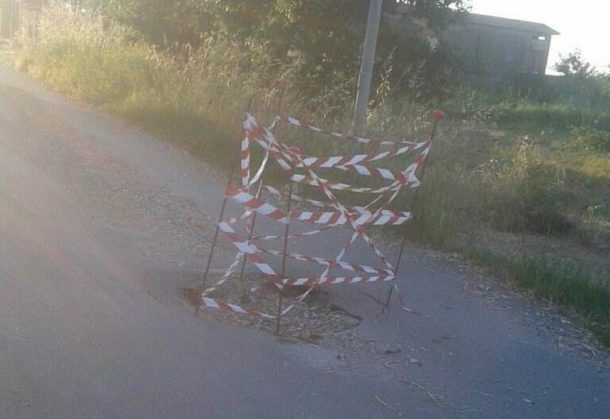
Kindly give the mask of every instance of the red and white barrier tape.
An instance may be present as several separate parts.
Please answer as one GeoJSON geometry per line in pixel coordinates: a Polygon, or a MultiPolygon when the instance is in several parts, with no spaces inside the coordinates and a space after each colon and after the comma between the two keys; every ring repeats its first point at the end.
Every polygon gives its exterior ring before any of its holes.
{"type": "Polygon", "coordinates": [[[324,278],[306,278],[286,279],[282,280],[282,283],[287,286],[311,286],[315,287],[320,286],[347,284],[382,282],[388,282],[393,280],[396,276],[390,275],[388,276],[369,276],[371,277],[363,276],[344,277],[324,278]]]}
{"type": "MultiPolygon", "coordinates": [[[[243,125],[244,135],[241,145],[241,188],[231,187],[227,189],[226,195],[243,206],[246,210],[240,219],[249,221],[253,212],[263,215],[279,223],[288,224],[291,220],[322,225],[320,229],[283,236],[267,235],[253,237],[249,240],[241,239],[232,226],[238,219],[219,222],[219,228],[238,249],[238,254],[229,269],[215,285],[205,290],[202,296],[202,304],[207,307],[226,310],[239,314],[257,315],[266,318],[276,318],[271,315],[207,296],[226,282],[236,269],[243,256],[252,263],[279,288],[285,286],[303,286],[310,287],[294,301],[302,301],[316,286],[385,281],[395,280],[395,269],[364,230],[366,226],[401,225],[411,220],[411,213],[386,209],[402,189],[418,187],[421,182],[417,174],[423,165],[431,147],[431,141],[416,142],[375,140],[324,130],[292,117],[277,117],[269,128],[261,127],[251,114],[246,114],[243,125]],[[273,132],[279,122],[303,128],[338,139],[381,147],[392,147],[392,150],[348,156],[336,156],[316,157],[305,155],[300,148],[287,145],[276,138],[273,132]],[[325,230],[340,225],[348,225],[355,231],[333,260],[260,248],[253,244],[254,241],[313,236],[325,230]],[[270,159],[276,161],[281,168],[290,173],[290,181],[297,183],[312,186],[320,190],[328,202],[305,198],[293,193],[289,199],[319,208],[315,211],[301,210],[286,212],[250,193],[250,187],[256,184],[274,196],[281,198],[283,193],[273,187],[259,183],[270,159]],[[264,258],[264,254],[315,263],[325,268],[319,276],[308,278],[281,278],[264,258]],[[387,185],[372,187],[354,186],[346,183],[329,181],[316,174],[316,169],[334,169],[391,182],[387,185]],[[384,266],[379,268],[345,262],[343,259],[351,246],[360,237],[373,251],[384,266]],[[335,193],[344,191],[378,195],[366,205],[358,207],[347,207],[337,199],[335,193]],[[415,155],[414,161],[401,171],[377,167],[372,164],[382,160],[403,155],[408,153],[415,155]],[[264,149],[264,156],[255,174],[251,175],[251,160],[250,147],[253,142],[259,144],[264,149]],[[330,272],[333,267],[360,274],[359,275],[330,277],[330,272]],[[374,206],[380,206],[376,210],[370,209],[374,206]]],[[[281,316],[293,308],[293,304],[282,311],[281,316]]]]}
{"type": "Polygon", "coordinates": [[[308,129],[315,132],[324,134],[331,137],[338,139],[357,142],[363,144],[371,144],[377,146],[395,146],[398,144],[413,144],[412,142],[402,141],[384,141],[377,139],[370,139],[343,133],[330,131],[311,125],[301,119],[294,117],[289,117],[277,116],[275,120],[280,121],[299,127],[308,129]]]}
{"type": "MultiPolygon", "coordinates": [[[[377,275],[394,276],[394,271],[384,268],[375,268],[370,266],[354,264],[341,261],[339,262],[323,258],[303,255],[295,253],[286,253],[286,257],[304,262],[312,262],[324,266],[330,266],[354,272],[371,274],[372,275],[377,275]]],[[[260,249],[262,252],[283,258],[284,253],[280,251],[267,249],[260,249]]],[[[281,280],[285,282],[285,279],[281,280]]]]}

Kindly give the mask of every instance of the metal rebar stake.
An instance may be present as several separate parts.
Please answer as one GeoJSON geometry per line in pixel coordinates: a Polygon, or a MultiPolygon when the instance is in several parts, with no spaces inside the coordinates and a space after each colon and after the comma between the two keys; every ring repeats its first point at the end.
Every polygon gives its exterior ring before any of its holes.
{"type": "MultiPolygon", "coordinates": [[[[203,292],[207,283],[210,269],[220,229],[219,223],[223,220],[228,198],[226,192],[222,202],[220,214],[218,220],[213,238],[209,256],[201,283],[200,287],[199,292],[203,292]]],[[[234,170],[232,170],[229,177],[227,188],[231,185],[234,174],[234,170]]],[[[200,304],[196,308],[195,315],[198,315],[200,304]]]]}
{"type": "MultiPolygon", "coordinates": [[[[392,285],[388,293],[388,296],[384,307],[384,311],[390,308],[389,306],[393,292],[396,287],[395,283],[398,279],[397,275],[399,267],[403,254],[407,239],[406,234],[403,238],[400,249],[395,266],[395,277],[392,285]]],[[[432,129],[430,137],[430,141],[433,141],[436,134],[439,120],[442,118],[442,113],[436,113],[439,111],[434,111],[434,120],[432,129]]],[[[425,173],[426,165],[423,165],[422,170],[419,177],[422,181],[425,173]]],[[[419,189],[417,189],[414,194],[415,195],[413,201],[416,203],[419,189]]]]}
{"type": "MultiPolygon", "coordinates": [[[[292,191],[293,185],[290,181],[289,186],[287,208],[288,221],[285,227],[283,248],[283,252],[281,272],[280,279],[283,279],[285,275],[286,264],[288,243],[288,237],[290,225],[290,218],[292,195],[292,191]]],[[[280,287],[278,294],[278,302],[276,322],[276,327],[275,334],[279,336],[280,330],[282,310],[282,303],[283,297],[282,290],[280,287]]]]}
{"type": "Polygon", "coordinates": [[[397,277],[400,265],[407,239],[405,234],[403,238],[397,260],[395,263],[395,267],[393,283],[389,291],[388,296],[385,303],[384,310],[389,309],[389,306],[390,302],[393,292],[396,287],[395,282],[398,278],[397,277]]]}
{"type": "MultiPolygon", "coordinates": [[[[246,290],[244,281],[245,269],[247,258],[246,253],[243,256],[241,267],[239,280],[242,285],[242,299],[246,294],[246,290]]],[[[253,235],[257,218],[257,211],[253,212],[253,213],[248,236],[248,244],[252,239],[253,235]]],[[[262,193],[263,185],[261,181],[256,195],[256,199],[260,199],[262,193]]]]}

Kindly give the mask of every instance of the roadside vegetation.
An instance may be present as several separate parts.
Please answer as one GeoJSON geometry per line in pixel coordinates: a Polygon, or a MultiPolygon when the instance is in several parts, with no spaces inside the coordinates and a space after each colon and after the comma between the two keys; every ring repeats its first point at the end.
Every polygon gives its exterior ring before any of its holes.
{"type": "MultiPolygon", "coordinates": [[[[531,88],[476,89],[460,78],[408,64],[397,73],[398,50],[382,50],[366,135],[398,138],[424,136],[430,132],[429,109],[439,107],[447,114],[435,142],[421,190],[398,204],[414,208],[415,220],[407,232],[412,239],[443,250],[458,251],[480,264],[491,266],[541,297],[570,306],[589,319],[593,330],[604,343],[610,344],[610,76],[593,72],[578,54],[563,59],[563,76],[542,90],[536,81],[531,88]]],[[[349,128],[359,45],[345,47],[348,57],[337,52],[337,63],[328,57],[334,50],[319,51],[318,45],[331,42],[326,39],[304,39],[298,49],[288,46],[289,55],[276,52],[282,47],[263,38],[258,31],[278,31],[291,43],[290,33],[282,33],[290,22],[297,26],[305,20],[303,11],[286,0],[275,21],[242,27],[238,21],[240,1],[211,19],[206,33],[197,29],[212,11],[207,9],[194,20],[155,23],[135,21],[138,11],[125,15],[127,8],[111,9],[120,2],[105,3],[106,14],[58,5],[45,10],[35,36],[21,35],[11,56],[15,65],[58,91],[93,104],[162,135],[223,168],[236,164],[241,117],[246,108],[268,119],[275,111],[285,82],[289,86],[283,97],[283,109],[288,113],[306,117],[318,125],[344,131],[349,128]],[[227,36],[235,26],[241,28],[238,36],[227,36]],[[161,33],[152,29],[160,27],[172,28],[161,33]]],[[[442,68],[441,57],[416,49],[401,53],[424,63],[435,61],[442,68]]]]}

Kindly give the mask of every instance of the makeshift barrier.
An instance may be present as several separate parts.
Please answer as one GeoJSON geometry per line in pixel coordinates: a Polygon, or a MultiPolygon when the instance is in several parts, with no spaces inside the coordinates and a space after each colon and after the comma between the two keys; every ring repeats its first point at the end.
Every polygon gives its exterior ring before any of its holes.
{"type": "Polygon", "coordinates": [[[411,212],[389,209],[390,205],[403,190],[416,188],[421,185],[426,159],[430,151],[437,124],[443,114],[434,112],[434,125],[430,139],[418,142],[377,140],[324,130],[293,117],[276,117],[270,127],[263,126],[250,114],[246,114],[243,123],[244,136],[241,144],[240,185],[236,187],[229,182],[203,280],[201,306],[277,320],[277,333],[281,317],[292,309],[294,304],[282,307],[283,287],[304,287],[305,291],[293,301],[302,301],[317,287],[334,285],[394,281],[388,297],[387,305],[396,286],[397,269],[404,250],[404,240],[395,264],[391,264],[365,230],[374,226],[399,226],[407,224],[412,218],[411,212]],[[217,299],[211,295],[235,275],[241,265],[239,280],[243,280],[246,261],[252,263],[278,291],[278,311],[272,314],[217,299]],[[281,125],[305,130],[331,141],[360,148],[368,147],[371,152],[348,155],[314,156],[281,140],[275,131],[281,125]],[[310,238],[334,228],[346,228],[353,233],[333,258],[305,255],[288,251],[289,240],[310,238]],[[207,285],[210,266],[219,232],[223,234],[237,248],[237,254],[223,276],[212,286],[207,285]],[[346,255],[357,240],[361,240],[378,260],[379,266],[360,265],[344,260],[346,255]],[[262,182],[267,167],[272,160],[285,172],[289,192],[283,193],[277,188],[262,182]],[[289,260],[318,265],[320,272],[307,277],[289,278],[286,274],[286,265],[289,260]],[[257,216],[263,216],[284,226],[284,234],[253,235],[257,216]],[[228,199],[244,208],[241,216],[225,220],[225,211],[228,199]],[[348,193],[366,197],[364,205],[347,205],[338,197],[348,193]],[[402,170],[379,166],[393,157],[407,162],[402,170]],[[262,158],[257,168],[253,168],[252,145],[258,145],[262,151],[262,158]],[[267,249],[264,244],[274,240],[283,240],[283,250],[267,249]],[[312,190],[308,197],[293,193],[294,185],[312,190]],[[308,230],[290,234],[291,223],[307,226],[308,230]],[[326,178],[334,172],[343,173],[343,181],[326,178]],[[268,258],[281,258],[279,273],[268,258]],[[246,225],[246,234],[239,234],[236,227],[241,223],[246,225]],[[285,211],[271,201],[288,202],[285,211]],[[348,273],[335,276],[331,272],[338,269],[348,273]],[[361,181],[373,181],[375,185],[363,186],[361,181]],[[311,199],[312,192],[323,197],[318,199],[311,199]],[[292,203],[299,203],[299,208],[293,210],[292,203]]]}

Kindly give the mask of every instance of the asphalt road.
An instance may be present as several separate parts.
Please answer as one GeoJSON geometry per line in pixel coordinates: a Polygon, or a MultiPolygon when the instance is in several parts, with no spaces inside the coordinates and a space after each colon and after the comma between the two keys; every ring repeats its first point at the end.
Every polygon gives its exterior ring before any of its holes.
{"type": "MultiPolygon", "coordinates": [[[[0,378],[0,418],[258,418],[497,417],[604,418],[610,416],[610,381],[606,354],[582,343],[583,332],[559,314],[512,292],[492,279],[482,278],[428,252],[411,247],[401,269],[400,288],[410,312],[401,309],[397,301],[385,316],[373,299],[384,296],[386,286],[340,288],[332,295],[338,304],[364,319],[359,327],[343,335],[330,337],[323,345],[287,344],[265,334],[194,316],[179,295],[185,279],[202,271],[222,193],[223,179],[203,163],[153,137],[89,107],[67,101],[9,69],[0,67],[0,378]],[[391,355],[386,349],[401,349],[391,355]]],[[[221,260],[231,247],[223,244],[221,260]]],[[[321,243],[317,246],[332,248],[335,243],[321,243]]]]}

